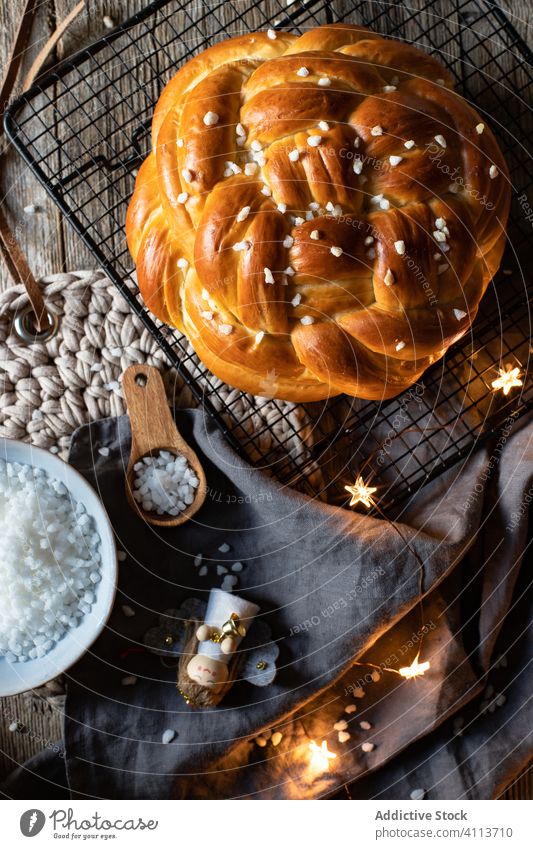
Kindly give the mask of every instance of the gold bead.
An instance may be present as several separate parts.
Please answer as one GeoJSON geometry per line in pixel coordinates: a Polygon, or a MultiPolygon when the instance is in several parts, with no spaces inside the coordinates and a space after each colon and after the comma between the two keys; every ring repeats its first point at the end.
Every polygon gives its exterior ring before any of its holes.
{"type": "Polygon", "coordinates": [[[265,661],[261,660],[256,664],[256,668],[259,670],[263,670],[267,668],[267,664],[265,661]]]}
{"type": "Polygon", "coordinates": [[[166,645],[172,645],[174,641],[174,639],[172,635],[168,634],[164,637],[164,641],[166,645]]]}

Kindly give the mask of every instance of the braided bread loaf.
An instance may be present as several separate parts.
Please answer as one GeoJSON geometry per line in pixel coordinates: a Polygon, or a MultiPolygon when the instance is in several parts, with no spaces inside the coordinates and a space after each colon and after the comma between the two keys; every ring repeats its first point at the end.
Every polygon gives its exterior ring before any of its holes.
{"type": "Polygon", "coordinates": [[[139,287],[148,307],[159,319],[183,331],[204,363],[221,379],[248,392],[296,401],[316,400],[342,392],[368,399],[390,398],[409,386],[470,327],[480,300],[502,257],[510,197],[508,171],[492,132],[469,105],[452,90],[452,78],[437,61],[412,46],[385,39],[357,26],[334,25],[317,28],[300,37],[271,30],[234,38],[212,47],[186,63],[164,88],[153,117],[153,149],[139,171],[126,222],[129,249],[136,263],[139,287]]]}

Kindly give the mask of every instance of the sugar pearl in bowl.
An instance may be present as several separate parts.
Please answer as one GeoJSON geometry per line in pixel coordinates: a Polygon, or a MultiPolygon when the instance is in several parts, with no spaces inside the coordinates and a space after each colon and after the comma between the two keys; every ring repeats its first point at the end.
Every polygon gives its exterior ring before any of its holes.
{"type": "Polygon", "coordinates": [[[2,592],[0,599],[0,696],[12,695],[40,686],[67,669],[83,655],[102,631],[113,606],[117,575],[117,557],[112,527],[101,502],[93,489],[76,470],[49,452],[15,440],[0,439],[0,538],[1,542],[0,577],[2,592]]]}

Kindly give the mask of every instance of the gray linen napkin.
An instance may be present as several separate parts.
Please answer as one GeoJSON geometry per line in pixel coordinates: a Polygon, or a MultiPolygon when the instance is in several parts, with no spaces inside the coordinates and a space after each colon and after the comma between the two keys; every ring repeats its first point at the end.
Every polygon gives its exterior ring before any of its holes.
{"type": "Polygon", "coordinates": [[[532,476],[530,431],[523,428],[508,441],[499,463],[493,507],[484,498],[488,449],[478,452],[449,489],[454,470],[426,488],[403,515],[402,533],[424,563],[423,575],[416,558],[387,522],[316,502],[266,478],[239,459],[199,411],[179,414],[179,427],[196,445],[207,472],[210,497],[196,518],[182,527],[164,531],[147,527],[126,508],[122,477],[128,459],[129,435],[127,418],[105,420],[79,429],[73,441],[71,460],[97,487],[110,514],[120,548],[128,553],[120,568],[119,592],[113,615],[101,639],[70,673],[65,726],[67,773],[72,795],[106,798],[166,798],[186,795],[300,797],[331,793],[341,784],[382,767],[409,744],[434,730],[478,692],[491,660],[483,645],[494,640],[512,596],[526,524],[521,520],[505,545],[494,548],[502,518],[520,510],[532,476]],[[198,712],[184,706],[175,688],[175,674],[143,649],[142,638],[161,612],[192,596],[206,599],[210,587],[220,585],[215,566],[225,560],[245,563],[237,591],[260,605],[280,649],[277,680],[265,690],[238,682],[217,709],[198,712]],[[352,665],[357,658],[394,669],[412,662],[420,645],[418,633],[425,624],[422,659],[431,660],[431,671],[417,681],[406,681],[387,671],[373,682],[370,667],[352,665]],[[484,603],[468,646],[461,637],[465,617],[457,598],[478,581],[484,603]],[[309,775],[309,741],[326,739],[337,758],[324,773],[309,775]],[[279,746],[258,747],[250,738],[275,725],[284,735],[279,746]],[[481,528],[471,574],[453,568],[471,547],[481,528]],[[342,716],[349,720],[350,740],[341,745],[332,727],[342,716]],[[201,578],[192,558],[201,551],[210,568],[201,578]],[[177,731],[172,744],[164,745],[160,738],[167,727],[177,731]],[[372,731],[363,734],[358,723],[371,716],[372,731]],[[120,607],[126,603],[136,609],[135,617],[125,617],[120,607]],[[126,687],[120,682],[127,675],[137,676],[137,685],[126,687]],[[362,753],[361,743],[374,741],[374,751],[362,753]],[[356,714],[344,715],[346,705],[357,702],[356,714]],[[232,547],[227,555],[217,551],[224,541],[232,547]],[[365,692],[360,700],[353,695],[357,685],[365,692]],[[104,459],[97,450],[105,446],[111,451],[104,459]],[[426,598],[421,612],[419,583],[426,598]]]}

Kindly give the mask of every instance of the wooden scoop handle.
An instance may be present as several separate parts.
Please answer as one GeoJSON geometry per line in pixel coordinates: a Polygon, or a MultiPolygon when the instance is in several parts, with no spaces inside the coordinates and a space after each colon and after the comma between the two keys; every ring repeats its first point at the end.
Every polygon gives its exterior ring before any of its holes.
{"type": "Polygon", "coordinates": [[[131,424],[132,436],[131,458],[135,461],[155,449],[170,449],[176,451],[188,448],[178,431],[168,406],[163,381],[157,368],[144,365],[132,365],[124,373],[122,383],[131,424]]]}

